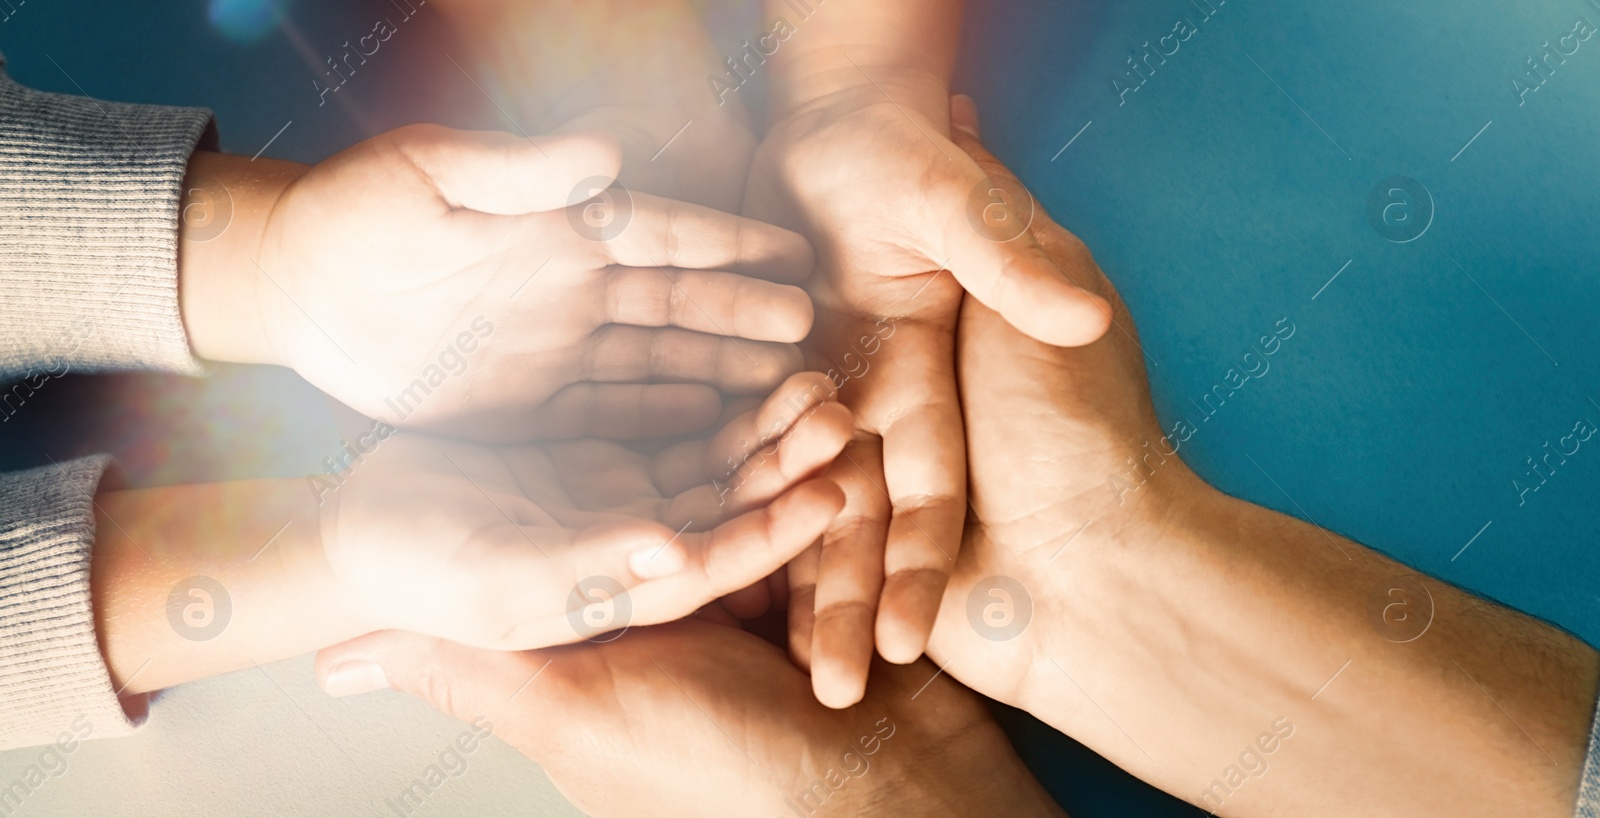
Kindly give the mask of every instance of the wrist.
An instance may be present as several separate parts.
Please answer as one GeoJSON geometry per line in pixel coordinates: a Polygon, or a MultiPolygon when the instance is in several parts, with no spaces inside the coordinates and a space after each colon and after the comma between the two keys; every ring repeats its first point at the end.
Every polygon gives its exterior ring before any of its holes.
{"type": "Polygon", "coordinates": [[[1571,806],[1572,771],[1581,765],[1593,699],[1594,653],[1574,640],[1512,612],[1495,608],[1311,524],[1227,496],[1197,481],[1190,488],[1156,500],[1163,512],[1145,514],[1124,533],[1083,543],[1070,580],[1049,584],[1044,592],[1070,612],[1037,637],[1042,641],[1017,698],[1020,706],[1164,791],[1217,811],[1224,800],[1241,816],[1337,805],[1366,815],[1409,814],[1438,807],[1445,814],[1556,814],[1571,806]],[[1416,752],[1393,736],[1425,736],[1440,752],[1416,752]],[[1495,770],[1504,773],[1491,787],[1459,770],[1495,770]],[[1248,790],[1248,812],[1231,801],[1241,786],[1248,790]],[[1349,746],[1391,748],[1351,756],[1349,746]],[[1389,601],[1402,605],[1403,614],[1391,619],[1389,601]],[[1537,652],[1519,653],[1530,642],[1541,646],[1537,652]],[[1533,743],[1546,750],[1529,761],[1533,743]]]}
{"type": "Polygon", "coordinates": [[[838,814],[914,816],[972,815],[1062,816],[1060,809],[1023,763],[984,701],[971,690],[952,682],[929,663],[920,661],[912,666],[890,667],[877,662],[868,701],[857,707],[872,713],[881,704],[883,717],[874,723],[874,732],[883,739],[883,751],[872,756],[874,787],[858,791],[838,814]]]}
{"type": "Polygon", "coordinates": [[[262,158],[253,160],[233,155],[200,151],[191,158],[183,185],[179,208],[178,281],[183,322],[195,356],[224,363],[281,364],[260,309],[260,297],[266,284],[258,264],[262,241],[273,210],[285,190],[309,168],[298,163],[262,158]]]}
{"type": "Polygon", "coordinates": [[[1211,774],[1210,761],[1238,755],[1235,737],[1270,728],[1277,716],[1301,716],[1308,677],[1332,673],[1349,654],[1336,638],[1315,626],[1330,611],[1303,598],[1310,592],[1257,551],[1255,542],[1274,552],[1305,546],[1267,534],[1269,511],[1226,496],[1181,467],[1144,487],[1123,513],[1097,519],[1070,547],[1076,553],[1070,571],[1042,572],[1033,622],[1033,654],[1009,702],[1068,734],[1147,781],[1182,796],[1211,774]]]}
{"type": "Polygon", "coordinates": [[[1064,818],[1065,813],[1026,767],[998,725],[989,720],[962,735],[947,737],[932,758],[920,758],[911,778],[902,776],[872,795],[869,803],[855,815],[936,816],[1006,815],[1016,818],[1064,818]]]}
{"type": "Polygon", "coordinates": [[[835,46],[789,56],[774,73],[768,101],[769,122],[774,125],[788,120],[821,114],[833,116],[872,105],[892,103],[917,112],[938,123],[947,122],[950,90],[949,71],[943,65],[907,57],[904,53],[889,50],[835,46]]]}
{"type": "Polygon", "coordinates": [[[129,693],[146,692],[294,656],[371,631],[334,579],[323,558],[316,502],[300,479],[276,479],[101,492],[96,497],[97,525],[92,564],[92,593],[98,635],[115,685],[129,693]]]}

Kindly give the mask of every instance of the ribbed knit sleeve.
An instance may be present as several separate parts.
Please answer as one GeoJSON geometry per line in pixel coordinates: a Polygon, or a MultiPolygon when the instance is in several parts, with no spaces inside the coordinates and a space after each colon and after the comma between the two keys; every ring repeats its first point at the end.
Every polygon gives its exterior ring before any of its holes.
{"type": "Polygon", "coordinates": [[[1591,729],[1587,757],[1581,775],[1579,791],[1574,812],[1575,818],[1600,818],[1600,708],[1597,709],[1591,729]]]}
{"type": "Polygon", "coordinates": [[[16,378],[48,368],[58,373],[64,363],[75,371],[151,368],[198,375],[202,369],[190,351],[180,317],[176,269],[179,196],[189,157],[210,131],[211,113],[201,109],[133,105],[33,91],[0,74],[0,378],[16,378]]]}
{"type": "Polygon", "coordinates": [[[134,727],[116,698],[96,637],[90,597],[90,554],[95,530],[94,495],[109,458],[93,457],[0,476],[0,749],[50,743],[63,733],[90,727],[95,738],[125,735],[134,727]]]}

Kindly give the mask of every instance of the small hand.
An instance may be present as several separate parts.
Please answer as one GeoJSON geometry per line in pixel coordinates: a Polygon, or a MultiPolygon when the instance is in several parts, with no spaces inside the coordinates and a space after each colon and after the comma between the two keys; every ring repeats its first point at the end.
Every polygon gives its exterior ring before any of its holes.
{"type": "MultiPolygon", "coordinates": [[[[411,126],[374,138],[298,174],[270,201],[252,230],[240,217],[215,245],[232,243],[233,280],[196,260],[212,245],[186,242],[185,315],[197,353],[221,348],[220,359],[282,363],[364,415],[403,425],[490,441],[671,435],[706,428],[722,410],[721,394],[764,395],[801,365],[796,342],[810,329],[812,308],[801,289],[773,281],[799,282],[811,269],[811,250],[795,233],[693,205],[607,188],[621,161],[613,139],[588,133],[528,140],[503,133],[411,126]],[[223,340],[259,326],[257,348],[238,356],[223,340]],[[191,296],[209,283],[236,280],[235,294],[211,300],[191,296]]],[[[247,160],[229,158],[234,175],[251,173],[247,160]]]]}
{"type": "MultiPolygon", "coordinates": [[[[791,643],[797,660],[810,666],[822,702],[845,706],[860,696],[873,644],[891,662],[908,662],[921,655],[949,574],[955,567],[966,512],[964,447],[954,370],[954,334],[963,289],[1032,334],[1053,343],[1087,344],[1104,334],[1110,313],[1103,299],[1081,288],[1070,270],[1059,269],[1027,230],[1006,230],[1023,202],[990,203],[988,174],[946,137],[946,97],[940,89],[937,117],[890,100],[874,85],[810,104],[776,124],[758,151],[745,212],[793,228],[810,237],[818,250],[820,276],[810,285],[819,311],[809,350],[812,368],[827,369],[858,418],[858,437],[829,474],[851,498],[835,527],[792,568],[791,643]]],[[[910,79],[908,99],[927,98],[930,92],[910,79]]]]}
{"type": "Polygon", "coordinates": [[[692,613],[715,598],[767,576],[818,537],[844,501],[837,488],[825,480],[808,479],[835,457],[849,435],[850,419],[819,376],[812,372],[791,378],[762,408],[737,418],[710,440],[682,442],[647,457],[616,444],[594,440],[497,448],[399,433],[350,470],[324,513],[323,543],[332,572],[375,628],[402,628],[496,649],[524,649],[580,641],[605,630],[669,621],[692,613]],[[777,457],[750,459],[757,447],[775,446],[782,437],[777,457]],[[727,492],[712,480],[739,486],[727,492]]]}

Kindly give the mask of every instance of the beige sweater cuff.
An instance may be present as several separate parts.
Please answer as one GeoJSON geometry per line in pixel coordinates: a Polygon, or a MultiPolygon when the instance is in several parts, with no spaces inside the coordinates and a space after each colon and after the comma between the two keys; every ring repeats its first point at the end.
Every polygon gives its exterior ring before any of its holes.
{"type": "Polygon", "coordinates": [[[211,139],[211,113],[201,109],[132,105],[33,91],[0,74],[0,377],[17,378],[43,372],[152,368],[197,375],[202,368],[190,352],[180,314],[177,281],[178,201],[189,158],[202,139],[211,139]]]}
{"type": "MultiPolygon", "coordinates": [[[[0,748],[56,743],[64,735],[99,738],[127,735],[134,727],[114,693],[107,668],[97,642],[90,593],[90,558],[95,530],[94,495],[110,458],[98,456],[0,476],[0,748]]],[[[142,698],[135,708],[143,712],[142,698]]]]}

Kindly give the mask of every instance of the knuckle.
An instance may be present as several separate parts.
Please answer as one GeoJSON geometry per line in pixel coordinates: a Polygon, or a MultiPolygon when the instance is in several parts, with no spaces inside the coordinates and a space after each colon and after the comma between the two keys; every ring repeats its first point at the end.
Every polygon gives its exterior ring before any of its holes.
{"type": "Polygon", "coordinates": [[[435,650],[429,654],[422,663],[412,670],[411,689],[415,695],[430,706],[442,713],[459,718],[468,715],[458,711],[458,702],[450,676],[445,670],[435,650]]]}

